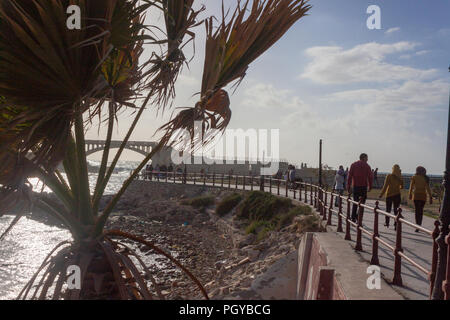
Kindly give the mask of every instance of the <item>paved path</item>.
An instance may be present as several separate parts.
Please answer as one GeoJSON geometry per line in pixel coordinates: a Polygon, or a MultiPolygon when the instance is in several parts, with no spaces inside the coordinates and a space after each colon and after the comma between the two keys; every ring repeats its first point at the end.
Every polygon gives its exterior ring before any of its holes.
{"type": "MultiPolygon", "coordinates": [[[[402,230],[402,241],[404,253],[427,270],[431,270],[432,242],[431,236],[422,232],[416,233],[414,229],[407,225],[403,225],[402,230]]],[[[403,287],[393,286],[404,298],[415,300],[424,300],[429,298],[429,281],[427,275],[403,259],[402,262],[402,273],[403,287]]],[[[393,279],[394,258],[393,251],[379,243],[379,259],[381,271],[384,278],[389,282],[393,279]]],[[[384,226],[384,216],[379,214],[379,232],[382,239],[391,245],[395,247],[396,234],[393,227],[393,223],[392,218],[389,229],[384,226]]],[[[363,259],[370,263],[372,250],[372,241],[370,237],[363,233],[362,241],[363,251],[359,253],[363,259]]],[[[374,215],[371,210],[365,209],[363,221],[364,228],[372,232],[374,223],[374,215]]],[[[435,220],[424,215],[422,227],[433,231],[435,220]]],[[[403,208],[403,218],[414,223],[414,212],[408,208],[403,208]]],[[[333,213],[331,230],[336,231],[337,225],[337,215],[333,213]]],[[[354,248],[356,236],[356,229],[352,225],[351,230],[352,243],[354,248]]],[[[370,206],[375,207],[375,200],[369,200],[365,203],[370,206]]],[[[272,194],[277,195],[277,187],[274,183],[272,187],[272,194]]],[[[285,196],[286,192],[285,188],[280,187],[280,196],[285,196]]],[[[380,209],[385,211],[385,202],[380,200],[380,209]]],[[[289,198],[294,198],[294,191],[289,190],[288,194],[289,198]]],[[[235,190],[236,186],[232,179],[231,188],[235,190]]],[[[270,188],[266,184],[265,191],[270,192],[270,188]]],[[[197,185],[203,185],[203,181],[197,181],[197,185]]],[[[254,190],[259,190],[259,186],[254,185],[254,190]]],[[[220,187],[219,179],[216,183],[216,187],[220,187]]],[[[243,186],[238,184],[237,188],[242,190],[243,186]]],[[[346,235],[343,233],[336,233],[342,237],[346,235]]],[[[245,189],[250,191],[250,187],[248,184],[245,189]]],[[[206,183],[206,186],[212,186],[212,183],[206,183]]],[[[305,199],[303,191],[301,200],[305,199]]],[[[229,185],[227,180],[224,187],[229,185]]],[[[346,213],[346,206],[342,210],[346,213]]],[[[298,199],[298,190],[295,197],[298,199]]],[[[308,205],[310,203],[308,194],[308,205]]],[[[345,220],[343,226],[345,231],[345,220]]],[[[188,185],[193,183],[188,181],[188,185]]]]}
{"type": "MultiPolygon", "coordinates": [[[[432,243],[431,236],[422,232],[416,233],[414,228],[403,224],[402,227],[402,245],[405,254],[426,269],[431,271],[432,243]]],[[[418,300],[429,299],[429,293],[430,287],[427,275],[403,259],[402,262],[402,273],[403,287],[393,286],[401,294],[407,299],[418,300]]],[[[382,274],[389,283],[393,279],[394,257],[393,251],[379,243],[379,260],[382,274]]],[[[384,216],[379,214],[379,233],[381,238],[391,245],[395,247],[396,233],[393,227],[393,223],[392,218],[389,229],[384,226],[384,216]]],[[[372,241],[369,236],[363,233],[362,241],[363,251],[359,253],[366,261],[370,262],[372,254],[372,241]]],[[[369,210],[365,209],[363,221],[364,228],[372,232],[374,223],[374,214],[369,210]]],[[[433,231],[435,220],[424,215],[422,227],[433,231]]],[[[402,214],[405,220],[415,222],[414,213],[410,208],[403,208],[402,214]]],[[[356,229],[352,227],[351,233],[353,246],[355,245],[356,233],[356,229]]],[[[332,230],[336,230],[337,219],[334,215],[332,230]]],[[[375,207],[375,200],[368,200],[366,204],[375,207]]],[[[380,209],[385,211],[385,202],[380,202],[380,209]]],[[[340,234],[343,238],[345,234],[340,234]]]]}

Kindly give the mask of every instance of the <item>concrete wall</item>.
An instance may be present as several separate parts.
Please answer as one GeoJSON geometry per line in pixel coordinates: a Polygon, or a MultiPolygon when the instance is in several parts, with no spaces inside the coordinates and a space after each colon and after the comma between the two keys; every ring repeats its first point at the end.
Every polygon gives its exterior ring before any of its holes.
{"type": "Polygon", "coordinates": [[[332,232],[324,233],[307,233],[303,238],[298,252],[299,256],[297,290],[297,299],[302,300],[402,300],[403,298],[388,284],[381,278],[381,289],[369,289],[367,286],[367,280],[370,275],[366,272],[369,264],[361,260],[355,252],[346,241],[332,232]]]}

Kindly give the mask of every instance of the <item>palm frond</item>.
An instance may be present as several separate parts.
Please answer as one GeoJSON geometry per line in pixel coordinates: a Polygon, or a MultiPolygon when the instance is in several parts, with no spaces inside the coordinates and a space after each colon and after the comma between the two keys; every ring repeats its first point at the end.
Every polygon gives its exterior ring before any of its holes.
{"type": "Polygon", "coordinates": [[[160,106],[164,110],[170,99],[175,98],[175,83],[180,72],[184,64],[187,64],[186,58],[182,50],[189,42],[194,41],[195,35],[191,30],[202,23],[197,21],[197,16],[206,8],[203,6],[198,10],[193,9],[194,0],[160,0],[161,6],[165,19],[167,42],[167,50],[164,55],[153,54],[149,62],[152,66],[146,74],[148,81],[146,88],[150,90],[154,96],[154,103],[160,106]],[[190,37],[187,41],[183,42],[186,36],[190,37]]]}
{"type": "MultiPolygon", "coordinates": [[[[205,59],[202,79],[201,98],[194,108],[184,109],[174,118],[159,129],[165,132],[163,139],[167,142],[172,141],[173,145],[182,141],[173,138],[177,130],[184,129],[191,133],[191,139],[201,139],[201,144],[206,144],[211,141],[213,137],[207,133],[209,129],[216,129],[223,132],[231,118],[230,102],[227,94],[223,88],[235,81],[239,84],[245,76],[250,64],[277,42],[296,22],[307,14],[311,7],[306,0],[253,0],[252,7],[248,13],[249,0],[247,0],[243,5],[239,2],[231,18],[227,19],[224,7],[221,25],[214,31],[213,16],[205,21],[206,33],[205,59]],[[202,121],[201,134],[194,137],[194,121],[202,121]]],[[[199,145],[197,140],[193,144],[199,145]]]]}

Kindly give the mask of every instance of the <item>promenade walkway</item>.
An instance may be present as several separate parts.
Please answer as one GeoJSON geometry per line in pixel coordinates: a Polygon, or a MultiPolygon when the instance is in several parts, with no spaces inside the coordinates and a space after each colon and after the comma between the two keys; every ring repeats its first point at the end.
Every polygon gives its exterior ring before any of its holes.
{"type": "MultiPolygon", "coordinates": [[[[403,224],[402,229],[402,241],[403,253],[427,270],[431,270],[432,252],[432,240],[430,235],[420,232],[416,233],[414,229],[410,226],[403,224]]],[[[402,273],[403,286],[393,286],[405,299],[420,300],[424,300],[429,299],[430,282],[426,274],[422,272],[404,259],[402,261],[402,273]]],[[[251,190],[250,180],[243,184],[243,176],[230,182],[226,178],[224,182],[218,175],[213,183],[210,178],[207,179],[197,178],[195,184],[211,187],[213,186],[226,189],[251,190]]],[[[380,244],[378,253],[381,272],[383,277],[390,283],[394,275],[394,253],[388,248],[380,244]]],[[[390,228],[384,227],[385,217],[379,214],[379,234],[382,239],[395,248],[396,238],[396,233],[393,226],[394,222],[391,218],[390,228]]],[[[362,246],[363,250],[358,252],[366,262],[370,263],[372,255],[372,239],[364,233],[362,235],[362,246]]],[[[363,228],[370,232],[373,232],[374,220],[374,212],[365,208],[363,218],[363,228]]],[[[265,191],[282,197],[286,197],[286,188],[274,182],[271,188],[266,180],[265,187],[265,191]]],[[[330,232],[335,232],[337,236],[345,237],[345,232],[337,232],[337,228],[338,218],[336,213],[332,213],[332,225],[327,227],[330,232]]],[[[402,214],[404,219],[414,223],[414,212],[408,208],[402,208],[402,214]]],[[[424,216],[422,228],[423,227],[429,230],[434,230],[434,219],[424,216]]],[[[356,229],[353,225],[351,228],[351,239],[348,244],[355,247],[356,233],[356,229]]],[[[287,196],[297,202],[299,198],[299,194],[298,189],[295,193],[288,189],[287,196]]],[[[167,183],[183,183],[181,176],[174,179],[168,177],[167,183]]],[[[257,178],[253,178],[253,190],[258,190],[261,188],[257,184],[257,178]]],[[[375,208],[375,200],[367,200],[366,204],[375,208]]],[[[380,200],[379,204],[380,210],[385,210],[385,202],[380,200]]],[[[194,184],[193,178],[186,180],[186,184],[194,184]]],[[[302,191],[302,202],[304,205],[305,195],[304,188],[302,191]]],[[[310,193],[308,189],[308,204],[310,206],[310,193]]],[[[166,179],[161,179],[164,183],[166,179]]],[[[345,221],[343,224],[345,229],[345,221]]]]}

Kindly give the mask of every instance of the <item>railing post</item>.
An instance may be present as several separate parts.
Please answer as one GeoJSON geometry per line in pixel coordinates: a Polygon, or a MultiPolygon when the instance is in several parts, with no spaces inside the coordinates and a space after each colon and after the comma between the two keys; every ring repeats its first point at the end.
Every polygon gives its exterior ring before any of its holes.
{"type": "Polygon", "coordinates": [[[450,245],[450,235],[446,235],[448,236],[445,238],[447,246],[447,262],[446,275],[445,280],[444,280],[442,285],[442,289],[444,293],[444,299],[446,300],[450,300],[450,249],[449,251],[450,245]]]}
{"type": "Polygon", "coordinates": [[[176,182],[176,173],[177,172],[173,171],[173,181],[174,185],[176,182]]]}
{"type": "Polygon", "coordinates": [[[193,184],[196,185],[196,173],[193,173],[193,184]]]}
{"type": "Polygon", "coordinates": [[[319,208],[319,201],[318,196],[320,196],[320,191],[318,191],[318,187],[316,185],[314,188],[314,206],[318,212],[320,211],[319,208]]]}
{"type": "Polygon", "coordinates": [[[379,238],[379,215],[378,211],[379,207],[379,201],[376,201],[376,205],[374,209],[374,225],[373,229],[372,246],[372,252],[371,265],[379,265],[378,249],[379,245],[377,238],[378,236],[379,238]]]}
{"type": "Polygon", "coordinates": [[[166,171],[165,181],[167,184],[168,180],[168,171],[166,171]]]}
{"type": "Polygon", "coordinates": [[[347,200],[347,209],[346,226],[346,231],[345,240],[347,240],[351,241],[350,224],[351,217],[350,208],[351,208],[350,195],[348,195],[347,200]]]}
{"type": "Polygon", "coordinates": [[[340,194],[339,198],[339,202],[338,219],[338,223],[337,232],[343,232],[342,223],[342,197],[340,194]]]}
{"type": "Polygon", "coordinates": [[[213,188],[215,185],[215,171],[213,174],[213,188]]]}
{"type": "Polygon", "coordinates": [[[287,180],[284,180],[285,186],[285,195],[287,199],[289,195],[288,192],[288,184],[287,180]]]}
{"type": "Polygon", "coordinates": [[[238,176],[236,175],[235,186],[236,191],[238,188],[238,176]]]}
{"type": "Polygon", "coordinates": [[[206,183],[207,175],[205,172],[203,175],[203,185],[206,186],[206,183]]]}
{"type": "Polygon", "coordinates": [[[333,192],[332,194],[331,192],[331,197],[329,205],[328,216],[327,225],[332,225],[332,209],[334,198],[333,192]]]}
{"type": "Polygon", "coordinates": [[[270,194],[272,194],[272,177],[269,177],[269,184],[270,194]]]}
{"type": "Polygon", "coordinates": [[[224,175],[222,172],[221,182],[221,186],[223,189],[224,185],[224,175]]]}
{"type": "Polygon", "coordinates": [[[329,206],[331,210],[334,206],[333,206],[334,204],[334,200],[333,202],[334,198],[334,194],[333,196],[334,189],[332,189],[331,192],[330,196],[331,198],[329,206]]]}
{"type": "Polygon", "coordinates": [[[246,181],[246,177],[244,174],[243,179],[243,189],[245,192],[246,181]]]}
{"type": "Polygon", "coordinates": [[[396,220],[396,245],[394,251],[395,260],[394,263],[394,276],[392,282],[392,284],[399,286],[403,285],[402,281],[401,268],[401,257],[398,253],[403,252],[402,243],[402,224],[400,220],[403,218],[402,214],[402,210],[400,207],[398,210],[398,214],[395,220],[396,220]]]}
{"type": "Polygon", "coordinates": [[[313,203],[313,187],[311,183],[310,188],[310,205],[313,205],[314,201],[313,203]]]}
{"type": "Polygon", "coordinates": [[[254,186],[253,183],[254,185],[253,180],[253,174],[252,172],[251,179],[251,190],[252,192],[254,190],[254,186]]]}
{"type": "Polygon", "coordinates": [[[439,229],[440,225],[440,221],[436,220],[434,223],[435,227],[433,232],[432,235],[433,242],[432,251],[432,266],[431,271],[429,276],[430,284],[430,299],[432,298],[432,294],[433,292],[436,274],[438,255],[438,245],[436,240],[439,235],[440,231],[439,229]]]}
{"type": "Polygon", "coordinates": [[[360,200],[358,204],[358,208],[359,212],[358,214],[357,229],[357,236],[355,248],[356,251],[363,251],[362,246],[362,230],[363,212],[363,207],[361,206],[362,202],[362,200],[360,200]]]}
{"type": "Polygon", "coordinates": [[[280,193],[280,183],[281,183],[279,179],[277,181],[277,194],[279,197],[280,193]]]}
{"type": "Polygon", "coordinates": [[[301,195],[302,191],[302,185],[303,184],[299,183],[299,200],[301,203],[302,199],[302,193],[301,195]]]}
{"type": "Polygon", "coordinates": [[[294,185],[293,192],[293,198],[296,199],[296,190],[294,185]]]}
{"type": "Polygon", "coordinates": [[[229,173],[228,178],[228,189],[231,189],[231,176],[229,173]]]}
{"type": "Polygon", "coordinates": [[[322,214],[323,218],[321,219],[326,220],[327,220],[327,208],[328,204],[327,199],[328,201],[328,196],[327,189],[325,189],[325,191],[322,190],[322,194],[324,192],[325,194],[325,198],[324,205],[323,203],[321,210],[322,208],[322,214]]]}

